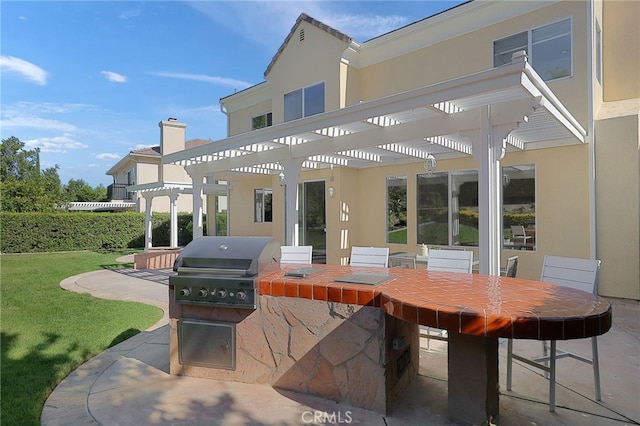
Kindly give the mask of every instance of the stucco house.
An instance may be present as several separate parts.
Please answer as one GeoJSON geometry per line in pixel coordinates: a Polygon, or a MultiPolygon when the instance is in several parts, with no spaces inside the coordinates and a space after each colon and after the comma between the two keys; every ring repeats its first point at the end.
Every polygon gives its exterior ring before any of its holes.
{"type": "Polygon", "coordinates": [[[519,255],[518,277],[538,279],[544,254],[602,259],[599,294],[640,300],[640,32],[638,24],[640,1],[470,1],[363,43],[302,13],[266,68],[264,82],[219,100],[228,117],[228,138],[162,154],[164,167],[181,167],[187,173],[193,195],[194,237],[202,234],[202,210],[219,196],[205,193],[205,185],[225,183],[228,197],[228,235],[274,236],[284,244],[313,245],[316,250],[326,250],[326,263],[346,263],[352,246],[388,246],[392,252],[416,252],[419,245],[463,247],[477,251],[481,273],[496,274],[509,255],[519,255]]]}
{"type": "MultiPolygon", "coordinates": [[[[193,203],[188,190],[191,182],[183,168],[170,165],[162,164],[161,158],[164,155],[203,145],[212,141],[203,139],[185,140],[187,125],[179,122],[174,117],[159,122],[160,134],[160,144],[131,151],[108,170],[106,174],[113,177],[113,182],[108,188],[109,199],[113,201],[127,201],[134,204],[134,210],[138,212],[145,212],[150,199],[144,196],[144,188],[154,188],[161,185],[167,188],[174,186],[183,190],[183,195],[176,198],[177,211],[190,213],[193,203]]],[[[170,193],[165,196],[160,196],[152,201],[151,212],[170,212],[170,193]]]]}

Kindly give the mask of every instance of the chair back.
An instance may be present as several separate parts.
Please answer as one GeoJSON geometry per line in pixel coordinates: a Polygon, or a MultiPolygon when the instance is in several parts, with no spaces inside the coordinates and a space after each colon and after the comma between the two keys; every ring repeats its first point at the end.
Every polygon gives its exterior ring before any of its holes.
{"type": "Polygon", "coordinates": [[[512,256],[507,259],[507,262],[505,270],[505,276],[510,277],[516,277],[517,272],[518,256],[512,256]]]}
{"type": "Polygon", "coordinates": [[[353,246],[351,250],[350,263],[351,266],[385,267],[387,267],[389,254],[389,247],[361,247],[353,246]]]}
{"type": "Polygon", "coordinates": [[[281,253],[280,264],[289,264],[293,263],[302,264],[312,264],[312,252],[313,246],[281,246],[281,253]]]}
{"type": "Polygon", "coordinates": [[[526,236],[526,232],[525,231],[524,226],[520,225],[512,225],[511,228],[513,237],[516,238],[514,237],[522,238],[526,236]]]}
{"type": "Polygon", "coordinates": [[[590,293],[597,294],[597,285],[598,277],[601,261],[597,259],[587,259],[573,258],[545,255],[541,277],[541,281],[581,290],[590,293]]]}
{"type": "Polygon", "coordinates": [[[432,271],[454,272],[465,273],[472,273],[473,259],[473,251],[439,249],[441,250],[429,250],[427,265],[427,270],[432,271]]]}

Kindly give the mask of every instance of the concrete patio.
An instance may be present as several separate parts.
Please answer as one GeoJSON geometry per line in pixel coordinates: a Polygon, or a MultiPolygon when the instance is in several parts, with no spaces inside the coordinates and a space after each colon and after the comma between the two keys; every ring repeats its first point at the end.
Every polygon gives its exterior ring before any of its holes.
{"type": "MultiPolygon", "coordinates": [[[[67,278],[60,286],[71,291],[86,292],[102,298],[137,301],[157,306],[165,311],[164,318],[152,327],[98,355],[70,374],[54,391],[46,402],[41,419],[43,425],[95,424],[106,425],[152,424],[157,425],[285,425],[320,424],[407,425],[424,424],[449,425],[447,405],[447,343],[434,340],[421,342],[419,375],[400,404],[387,416],[311,396],[273,389],[268,386],[243,384],[169,375],[169,352],[167,316],[168,278],[172,271],[123,269],[98,271],[67,278]]],[[[591,366],[570,359],[558,361],[556,413],[548,412],[548,382],[539,372],[519,363],[514,364],[514,384],[512,392],[506,391],[506,340],[500,343],[500,416],[491,422],[500,425],[640,425],[640,304],[636,301],[609,299],[613,307],[614,323],[610,331],[599,338],[602,402],[595,401],[591,366]]],[[[558,343],[558,345],[586,355],[590,354],[590,339],[558,343]]],[[[541,343],[534,341],[516,341],[516,348],[522,352],[538,351],[541,343]]]]}

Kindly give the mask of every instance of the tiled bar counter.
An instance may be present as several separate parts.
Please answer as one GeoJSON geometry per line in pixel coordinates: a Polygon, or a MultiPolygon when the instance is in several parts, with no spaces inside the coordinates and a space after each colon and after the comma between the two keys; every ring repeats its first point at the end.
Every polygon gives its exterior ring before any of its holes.
{"type": "Polygon", "coordinates": [[[448,360],[449,411],[451,419],[465,423],[479,424],[498,415],[498,337],[522,339],[573,339],[601,335],[610,329],[612,318],[611,307],[605,299],[583,292],[538,281],[473,274],[459,274],[395,268],[381,270],[330,265],[314,265],[316,272],[305,278],[284,276],[297,265],[283,265],[282,270],[258,277],[259,301],[257,311],[246,311],[170,304],[171,330],[171,373],[225,380],[260,383],[316,395],[383,413],[391,411],[396,400],[417,374],[419,357],[418,324],[448,330],[448,360]],[[236,369],[228,370],[181,364],[176,350],[178,321],[185,318],[224,321],[235,324],[237,338],[236,369]],[[338,278],[355,273],[388,274],[388,279],[376,285],[335,282],[338,278]]]}

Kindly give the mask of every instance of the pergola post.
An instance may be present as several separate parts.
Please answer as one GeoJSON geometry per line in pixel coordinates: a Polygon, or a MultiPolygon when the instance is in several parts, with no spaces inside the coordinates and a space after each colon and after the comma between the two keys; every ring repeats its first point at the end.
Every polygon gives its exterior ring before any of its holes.
{"type": "Polygon", "coordinates": [[[297,245],[299,228],[298,217],[298,191],[297,193],[299,175],[302,168],[303,159],[297,159],[290,158],[282,162],[284,177],[283,185],[285,198],[284,203],[284,245],[297,245]]]}
{"type": "Polygon", "coordinates": [[[177,199],[179,194],[177,190],[172,189],[169,194],[170,202],[170,247],[174,248],[178,247],[178,229],[177,206],[177,199]]]}
{"type": "Polygon", "coordinates": [[[143,196],[145,200],[145,238],[144,251],[147,252],[152,248],[152,231],[153,227],[152,218],[152,206],[153,196],[144,194],[143,196]]]}
{"type": "Polygon", "coordinates": [[[203,185],[204,175],[191,170],[187,167],[184,167],[192,180],[192,197],[193,209],[192,213],[193,217],[193,239],[203,236],[203,197],[204,199],[203,185]]]}

